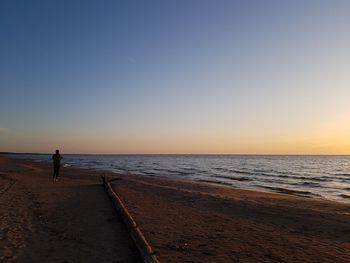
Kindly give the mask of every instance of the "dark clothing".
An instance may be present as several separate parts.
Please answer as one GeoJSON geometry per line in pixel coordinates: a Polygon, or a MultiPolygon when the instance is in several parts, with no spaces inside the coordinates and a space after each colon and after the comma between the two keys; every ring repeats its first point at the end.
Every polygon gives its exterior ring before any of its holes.
{"type": "Polygon", "coordinates": [[[53,176],[53,180],[57,180],[59,175],[60,165],[61,161],[63,158],[57,151],[56,154],[52,155],[53,165],[54,165],[53,169],[54,167],[53,176]]]}
{"type": "Polygon", "coordinates": [[[59,172],[60,168],[60,165],[54,165],[53,179],[58,179],[59,172]]]}
{"type": "Polygon", "coordinates": [[[61,155],[58,153],[52,155],[53,164],[56,165],[60,165],[61,160],[63,159],[61,155]]]}

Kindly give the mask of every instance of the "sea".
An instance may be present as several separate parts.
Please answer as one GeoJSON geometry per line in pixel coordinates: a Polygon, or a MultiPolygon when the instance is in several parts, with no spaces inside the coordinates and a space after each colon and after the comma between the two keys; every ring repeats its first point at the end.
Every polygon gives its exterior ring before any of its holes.
{"type": "MultiPolygon", "coordinates": [[[[83,168],[93,168],[101,171],[105,170],[117,173],[132,174],[147,176],[177,178],[194,181],[198,181],[224,185],[229,187],[281,193],[350,203],[350,155],[335,156],[331,155],[321,155],[317,156],[305,155],[95,155],[67,154],[63,157],[65,167],[72,166],[83,168]]],[[[39,161],[51,161],[51,154],[16,154],[16,158],[28,159],[39,161]]]]}

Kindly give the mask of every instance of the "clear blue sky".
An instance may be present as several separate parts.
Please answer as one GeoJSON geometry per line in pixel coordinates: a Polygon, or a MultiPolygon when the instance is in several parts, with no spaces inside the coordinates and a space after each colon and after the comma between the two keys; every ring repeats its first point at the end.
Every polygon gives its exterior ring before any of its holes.
{"type": "Polygon", "coordinates": [[[350,86],[350,1],[203,1],[15,1],[0,1],[0,151],[47,152],[59,147],[64,152],[119,153],[350,153],[350,140],[347,135],[350,130],[350,86]]]}

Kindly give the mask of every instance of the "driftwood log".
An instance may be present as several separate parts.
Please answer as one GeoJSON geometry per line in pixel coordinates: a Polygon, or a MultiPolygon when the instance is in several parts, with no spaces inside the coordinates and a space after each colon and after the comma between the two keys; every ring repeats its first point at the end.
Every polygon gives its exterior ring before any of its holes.
{"type": "Polygon", "coordinates": [[[132,217],[119,197],[116,193],[111,186],[110,182],[106,176],[101,176],[104,186],[117,211],[121,216],[123,221],[126,226],[129,233],[138,249],[140,254],[142,258],[145,263],[160,263],[156,256],[154,251],[145,238],[134,219],[132,217]]]}

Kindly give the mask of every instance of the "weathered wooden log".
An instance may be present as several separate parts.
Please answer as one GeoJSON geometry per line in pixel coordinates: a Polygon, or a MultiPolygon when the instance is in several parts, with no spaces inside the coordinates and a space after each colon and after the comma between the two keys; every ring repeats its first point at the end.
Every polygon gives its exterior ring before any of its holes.
{"type": "Polygon", "coordinates": [[[142,258],[145,263],[160,263],[156,256],[154,251],[145,238],[142,232],[137,225],[137,224],[119,197],[116,193],[111,186],[110,182],[108,180],[105,176],[101,176],[104,186],[117,211],[121,216],[123,221],[126,226],[129,233],[138,249],[140,254],[142,258]]]}

